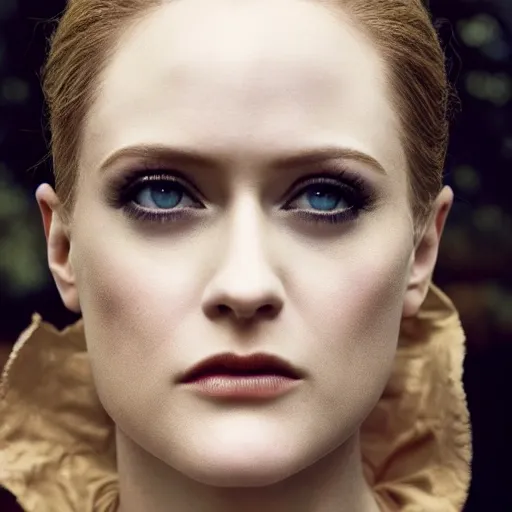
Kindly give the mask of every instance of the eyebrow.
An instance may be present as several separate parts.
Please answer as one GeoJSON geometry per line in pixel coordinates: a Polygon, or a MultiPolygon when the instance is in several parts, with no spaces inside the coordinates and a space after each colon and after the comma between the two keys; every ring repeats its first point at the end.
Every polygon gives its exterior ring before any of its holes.
{"type": "MultiPolygon", "coordinates": [[[[186,165],[198,167],[220,169],[222,165],[218,159],[194,149],[175,147],[157,144],[143,144],[126,147],[114,152],[100,165],[100,171],[104,171],[120,159],[131,158],[137,158],[155,160],[163,160],[171,162],[175,165],[186,165]]],[[[341,158],[358,161],[380,173],[386,175],[386,170],[374,157],[353,148],[338,146],[323,146],[318,148],[304,149],[294,154],[281,156],[273,160],[272,167],[278,170],[322,162],[328,160],[341,158]]]]}

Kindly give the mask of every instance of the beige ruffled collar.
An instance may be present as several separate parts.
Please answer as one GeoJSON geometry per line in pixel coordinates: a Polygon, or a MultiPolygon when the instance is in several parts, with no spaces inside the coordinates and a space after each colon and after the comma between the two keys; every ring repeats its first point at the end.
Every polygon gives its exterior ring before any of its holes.
{"type": "MultiPolygon", "coordinates": [[[[11,353],[0,382],[0,484],[14,494],[26,512],[116,512],[118,503],[114,424],[102,407],[96,394],[86,350],[82,320],[60,332],[35,313],[31,324],[20,336],[11,353]]],[[[417,317],[403,321],[394,371],[380,401],[362,427],[362,448],[366,478],[374,490],[382,510],[408,512],[461,512],[467,495],[470,478],[471,443],[468,411],[462,383],[462,367],[464,355],[464,336],[457,312],[451,300],[432,284],[426,299],[417,317]]]]}

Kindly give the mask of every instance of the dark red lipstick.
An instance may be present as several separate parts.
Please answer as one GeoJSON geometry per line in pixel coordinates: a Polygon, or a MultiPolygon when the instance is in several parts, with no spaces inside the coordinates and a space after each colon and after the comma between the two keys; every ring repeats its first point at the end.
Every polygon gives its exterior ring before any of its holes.
{"type": "Polygon", "coordinates": [[[180,378],[179,383],[191,385],[201,393],[209,396],[230,398],[270,398],[281,394],[295,386],[303,377],[303,373],[285,360],[273,355],[261,353],[242,356],[231,353],[222,353],[209,358],[195,365],[180,378]]]}

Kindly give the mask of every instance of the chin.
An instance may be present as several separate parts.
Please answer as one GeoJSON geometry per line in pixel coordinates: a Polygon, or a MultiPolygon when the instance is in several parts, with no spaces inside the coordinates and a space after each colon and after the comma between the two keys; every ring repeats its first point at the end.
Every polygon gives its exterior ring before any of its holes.
{"type": "Polygon", "coordinates": [[[298,472],[312,462],[305,453],[298,453],[299,444],[295,444],[295,451],[285,450],[276,443],[261,443],[259,447],[249,442],[250,446],[230,445],[196,447],[195,453],[189,453],[190,458],[181,461],[180,471],[191,479],[206,485],[218,487],[260,487],[272,485],[284,480],[298,472]]]}
{"type": "Polygon", "coordinates": [[[272,485],[280,482],[297,473],[300,469],[297,464],[285,463],[281,461],[265,464],[260,463],[256,464],[247,459],[243,464],[235,464],[221,463],[211,466],[204,461],[198,461],[198,465],[183,472],[190,478],[202,484],[214,487],[237,488],[263,487],[272,485]]]}

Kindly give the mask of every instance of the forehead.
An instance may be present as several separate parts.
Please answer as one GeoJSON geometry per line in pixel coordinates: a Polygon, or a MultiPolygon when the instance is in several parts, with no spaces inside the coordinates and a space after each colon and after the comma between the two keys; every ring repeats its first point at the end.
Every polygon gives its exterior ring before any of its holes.
{"type": "Polygon", "coordinates": [[[317,3],[297,0],[264,0],[254,1],[216,0],[183,0],[165,4],[145,17],[124,33],[109,64],[101,77],[99,93],[84,127],[84,153],[96,164],[111,151],[131,144],[146,143],[200,145],[226,155],[271,152],[305,143],[312,145],[316,141],[346,143],[357,149],[369,152],[386,167],[399,166],[403,156],[397,135],[398,122],[386,95],[385,67],[376,50],[341,12],[330,11],[317,3]]]}

